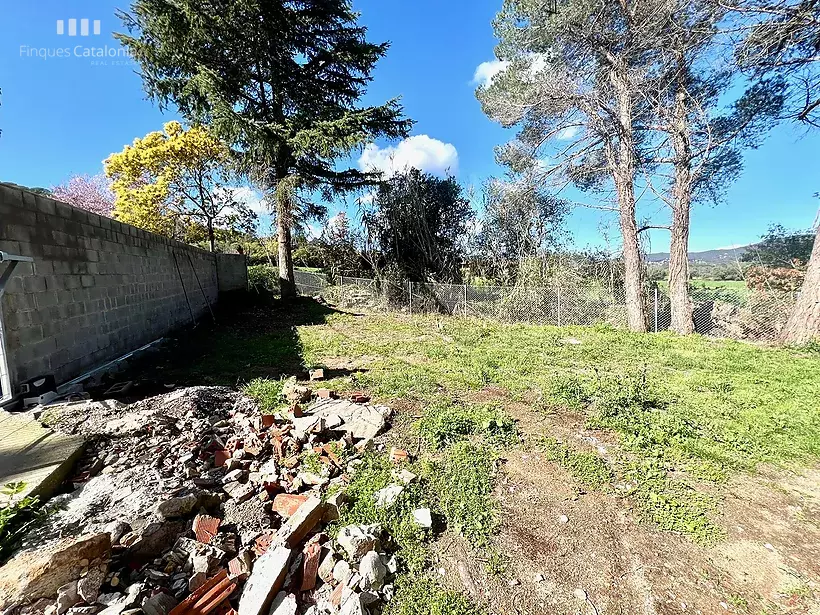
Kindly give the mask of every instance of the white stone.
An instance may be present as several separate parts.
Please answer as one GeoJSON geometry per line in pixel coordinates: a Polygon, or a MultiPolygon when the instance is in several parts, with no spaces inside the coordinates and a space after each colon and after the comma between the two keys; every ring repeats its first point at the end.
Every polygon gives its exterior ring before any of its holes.
{"type": "Polygon", "coordinates": [[[358,562],[364,554],[377,548],[379,537],[381,533],[381,526],[376,524],[372,525],[353,525],[347,526],[341,529],[337,537],[337,541],[347,554],[351,561],[358,562]]]}
{"type": "Polygon", "coordinates": [[[393,506],[404,489],[402,485],[391,484],[375,493],[374,496],[376,503],[376,507],[383,508],[393,506]]]}
{"type": "Polygon", "coordinates": [[[421,508],[413,511],[413,516],[416,524],[423,528],[432,528],[432,521],[431,510],[428,508],[421,508]]]}
{"type": "Polygon", "coordinates": [[[359,565],[359,572],[361,579],[359,585],[362,590],[367,591],[378,591],[383,586],[385,578],[387,574],[387,570],[381,560],[379,554],[374,551],[370,551],[363,556],[359,565]]]}

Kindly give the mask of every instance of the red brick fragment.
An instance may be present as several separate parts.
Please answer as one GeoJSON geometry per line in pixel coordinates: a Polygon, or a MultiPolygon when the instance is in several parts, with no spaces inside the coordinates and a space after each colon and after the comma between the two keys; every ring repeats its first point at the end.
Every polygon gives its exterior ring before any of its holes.
{"type": "Polygon", "coordinates": [[[215,467],[220,467],[224,465],[227,461],[227,460],[231,458],[231,453],[227,450],[223,449],[221,450],[217,450],[214,454],[214,463],[215,467]]]}
{"type": "Polygon", "coordinates": [[[309,377],[311,381],[322,380],[326,377],[325,376],[324,369],[320,368],[309,370],[309,377]]]}
{"type": "Polygon", "coordinates": [[[275,536],[273,533],[265,533],[255,539],[253,550],[255,554],[259,557],[266,553],[269,549],[273,543],[275,536]]]}
{"type": "Polygon", "coordinates": [[[308,496],[293,494],[279,494],[274,497],[272,508],[277,513],[286,518],[293,516],[302,504],[308,500],[308,496]]]}
{"type": "Polygon", "coordinates": [[[321,388],[316,391],[317,396],[321,399],[332,399],[336,398],[336,393],[326,388],[321,388]]]}
{"type": "Polygon", "coordinates": [[[261,420],[262,426],[266,428],[272,427],[275,423],[275,416],[270,414],[266,415],[262,415],[261,420]]]}
{"type": "Polygon", "coordinates": [[[354,403],[366,403],[370,401],[370,396],[366,395],[363,391],[355,391],[350,394],[350,400],[354,403]]]}
{"type": "Polygon", "coordinates": [[[170,611],[169,615],[207,615],[220,607],[236,588],[236,584],[229,579],[226,570],[222,569],[198,588],[186,599],[170,611]]]}
{"type": "Polygon", "coordinates": [[[345,583],[339,583],[336,587],[331,594],[330,599],[331,603],[337,608],[340,606],[343,592],[346,585],[345,583]]]}
{"type": "Polygon", "coordinates": [[[409,459],[409,454],[406,450],[393,447],[391,450],[391,460],[396,463],[407,462],[409,459]]]}
{"type": "Polygon", "coordinates": [[[318,570],[320,563],[321,546],[317,543],[312,543],[307,546],[303,552],[304,556],[302,566],[302,578],[301,591],[307,591],[313,589],[316,584],[316,578],[318,574],[318,570]]]}
{"type": "Polygon", "coordinates": [[[208,544],[218,532],[221,523],[221,519],[205,515],[197,515],[193,522],[193,530],[198,541],[202,543],[208,544]]]}
{"type": "Polygon", "coordinates": [[[229,438],[225,445],[225,450],[229,452],[231,455],[237,450],[242,448],[242,442],[239,438],[234,436],[234,437],[229,438]]]}

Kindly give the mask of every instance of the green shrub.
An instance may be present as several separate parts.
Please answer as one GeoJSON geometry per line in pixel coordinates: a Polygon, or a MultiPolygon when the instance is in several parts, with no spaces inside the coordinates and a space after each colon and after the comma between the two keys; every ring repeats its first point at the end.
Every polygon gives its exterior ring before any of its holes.
{"type": "Polygon", "coordinates": [[[250,289],[259,293],[266,292],[278,292],[278,272],[272,265],[267,264],[248,266],[248,281],[250,289]]]}

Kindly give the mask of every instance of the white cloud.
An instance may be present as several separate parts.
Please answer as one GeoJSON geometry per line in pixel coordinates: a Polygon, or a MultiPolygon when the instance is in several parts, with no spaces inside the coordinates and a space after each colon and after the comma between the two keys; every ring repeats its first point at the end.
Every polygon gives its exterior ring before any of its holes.
{"type": "Polygon", "coordinates": [[[264,198],[260,192],[246,186],[244,187],[229,187],[228,189],[233,191],[233,196],[234,200],[247,206],[253,211],[258,214],[265,214],[270,212],[270,207],[268,203],[264,198]]]}
{"type": "Polygon", "coordinates": [[[381,148],[373,143],[367,145],[358,161],[360,168],[367,171],[383,171],[388,177],[412,167],[426,172],[442,176],[448,173],[456,174],[458,165],[458,154],[455,146],[430,137],[426,135],[417,135],[402,140],[398,145],[381,148]]]}
{"type": "Polygon", "coordinates": [[[482,62],[476,69],[473,78],[473,83],[478,84],[482,86],[487,87],[491,84],[494,77],[498,74],[503,71],[509,66],[509,61],[493,60],[482,62]]]}

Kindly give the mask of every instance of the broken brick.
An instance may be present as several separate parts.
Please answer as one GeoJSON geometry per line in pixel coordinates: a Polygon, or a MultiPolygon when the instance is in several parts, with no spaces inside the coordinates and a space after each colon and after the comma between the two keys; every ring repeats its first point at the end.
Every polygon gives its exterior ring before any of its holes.
{"type": "Polygon", "coordinates": [[[392,461],[398,463],[407,462],[409,459],[409,454],[406,450],[393,447],[390,454],[392,461]]]}
{"type": "Polygon", "coordinates": [[[236,584],[229,579],[226,571],[223,569],[198,588],[186,599],[170,611],[169,615],[207,615],[218,608],[233,592],[236,588],[236,584]]]}
{"type": "Polygon", "coordinates": [[[300,418],[304,415],[301,407],[299,404],[295,404],[290,407],[289,414],[291,418],[300,418]]]}
{"type": "Polygon", "coordinates": [[[322,380],[325,378],[324,370],[321,368],[317,368],[309,371],[309,377],[311,381],[322,380]]]}
{"type": "Polygon", "coordinates": [[[316,391],[317,396],[321,399],[334,399],[336,396],[335,392],[330,390],[331,389],[323,388],[316,391]]]}
{"type": "Polygon", "coordinates": [[[261,422],[263,427],[267,428],[272,427],[275,423],[275,416],[268,414],[261,416],[261,422]]]}
{"type": "Polygon", "coordinates": [[[300,506],[308,500],[308,497],[303,495],[289,494],[279,494],[274,497],[272,509],[283,517],[288,518],[292,517],[298,510],[300,506]]]}
{"type": "Polygon", "coordinates": [[[267,552],[274,541],[275,535],[271,533],[264,533],[255,539],[254,544],[253,551],[258,557],[263,555],[267,552]]]}
{"type": "Polygon", "coordinates": [[[221,449],[214,452],[214,466],[219,467],[223,466],[227,460],[231,458],[231,453],[227,450],[221,449]]]}
{"type": "Polygon", "coordinates": [[[366,395],[363,391],[355,391],[350,394],[350,400],[354,403],[362,404],[370,401],[370,396],[366,395]]]}
{"type": "Polygon", "coordinates": [[[330,599],[331,603],[337,608],[340,606],[343,592],[346,586],[346,583],[339,583],[336,587],[331,594],[330,599]]]}
{"type": "Polygon", "coordinates": [[[321,546],[315,542],[308,545],[303,552],[304,556],[302,564],[302,576],[301,591],[308,591],[315,587],[320,562],[321,546]]]}
{"type": "Polygon", "coordinates": [[[194,518],[193,525],[193,530],[198,541],[207,544],[209,544],[213,538],[218,532],[221,523],[221,519],[205,515],[198,515],[194,518]]]}
{"type": "Polygon", "coordinates": [[[240,554],[235,557],[228,562],[228,567],[231,577],[244,579],[250,574],[252,566],[252,559],[251,552],[247,550],[243,550],[240,554]]]}

